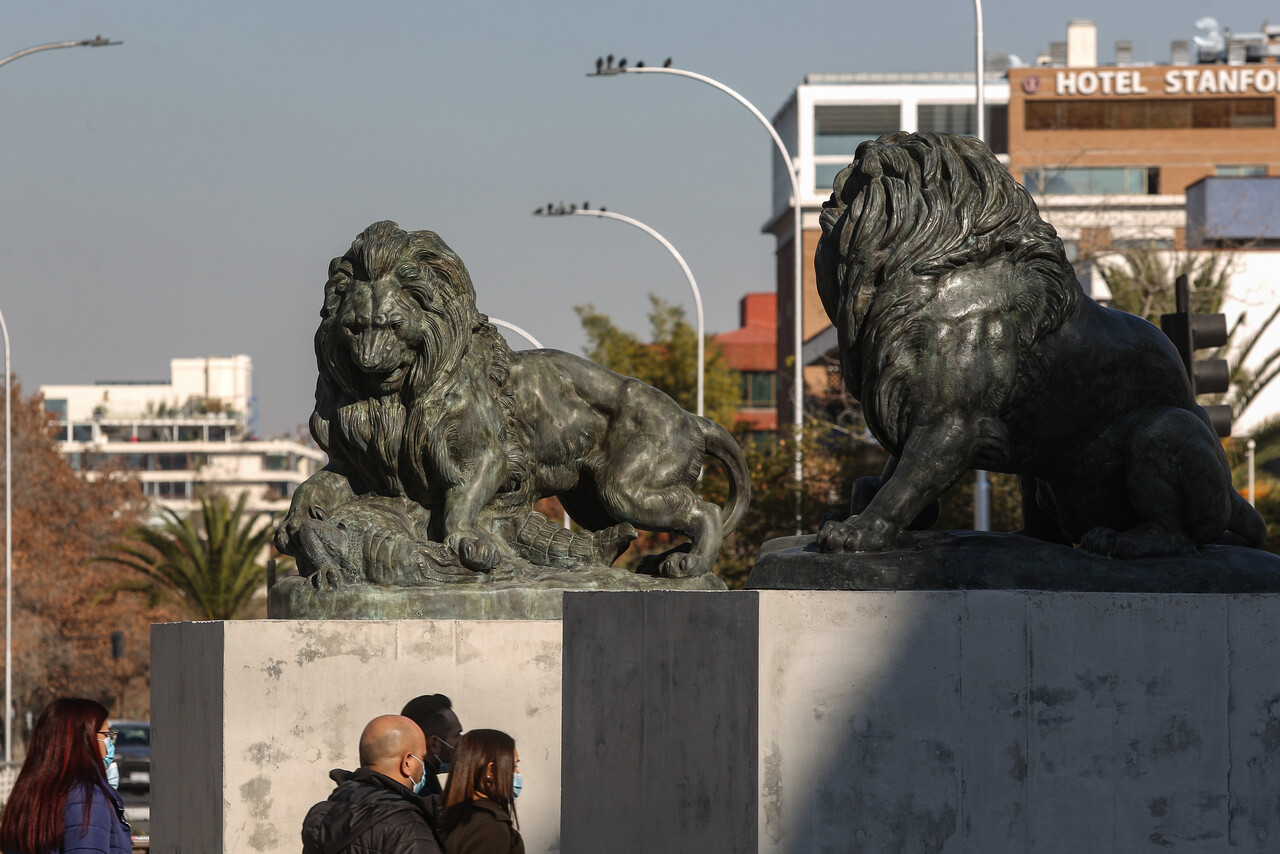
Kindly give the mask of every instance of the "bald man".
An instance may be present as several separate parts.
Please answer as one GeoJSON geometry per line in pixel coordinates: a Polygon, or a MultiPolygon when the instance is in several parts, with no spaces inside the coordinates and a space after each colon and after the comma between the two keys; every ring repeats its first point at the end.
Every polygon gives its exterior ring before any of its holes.
{"type": "Polygon", "coordinates": [[[339,784],[327,800],[313,806],[305,819],[302,831],[303,854],[437,854],[443,854],[431,826],[425,802],[416,794],[423,789],[428,772],[425,762],[426,740],[420,728],[409,718],[397,715],[384,715],[371,720],[362,732],[359,744],[360,767],[352,772],[336,770],[329,775],[339,784]]]}

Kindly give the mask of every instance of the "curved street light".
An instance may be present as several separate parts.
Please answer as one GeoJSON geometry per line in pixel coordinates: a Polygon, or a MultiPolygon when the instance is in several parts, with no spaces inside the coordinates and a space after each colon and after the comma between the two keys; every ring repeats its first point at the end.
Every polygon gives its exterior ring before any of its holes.
{"type": "Polygon", "coordinates": [[[802,534],[801,489],[803,478],[803,451],[802,447],[804,387],[803,338],[803,297],[802,256],[803,252],[802,203],[798,174],[798,158],[793,158],[774,126],[750,101],[729,87],[710,77],[670,66],[670,59],[662,67],[630,66],[623,59],[616,68],[611,55],[607,67],[598,59],[595,73],[586,76],[613,76],[618,74],[645,73],[669,74],[689,78],[708,85],[728,95],[750,111],[755,118],[765,127],[787,166],[792,190],[793,222],[793,309],[794,362],[793,386],[793,424],[795,439],[795,459],[794,476],[796,495],[795,514],[796,534],[802,534]]]}
{"type": "Polygon", "coordinates": [[[605,210],[586,208],[584,204],[584,208],[554,209],[550,206],[546,209],[538,209],[534,215],[555,216],[567,215],[580,216],[592,216],[617,220],[633,226],[647,233],[663,245],[678,263],[685,275],[693,293],[696,310],[697,330],[697,346],[696,415],[704,416],[705,336],[703,307],[700,292],[690,268],[681,255],[670,242],[654,229],[633,218],[605,210]]]}
{"type": "Polygon", "coordinates": [[[511,331],[521,336],[531,343],[535,349],[544,349],[543,345],[532,335],[520,327],[500,319],[489,317],[489,322],[495,325],[511,331]]]}
{"type": "MultiPolygon", "coordinates": [[[[2,313],[0,313],[0,330],[3,334],[5,363],[5,588],[5,680],[4,703],[4,755],[6,764],[12,762],[12,566],[11,413],[12,397],[9,335],[2,313]]],[[[109,40],[99,35],[92,39],[43,44],[21,50],[0,59],[0,66],[41,51],[74,47],[97,47],[119,45],[123,42],[109,40]]]]}
{"type": "Polygon", "coordinates": [[[119,41],[113,41],[101,36],[90,39],[43,44],[24,49],[9,55],[0,60],[0,67],[15,60],[31,54],[43,51],[63,48],[80,47],[90,47],[113,46],[123,44],[119,41]]]}

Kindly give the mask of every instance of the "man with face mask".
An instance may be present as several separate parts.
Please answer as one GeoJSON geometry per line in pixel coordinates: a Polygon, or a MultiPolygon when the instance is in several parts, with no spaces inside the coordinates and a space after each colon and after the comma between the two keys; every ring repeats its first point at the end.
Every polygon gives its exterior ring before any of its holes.
{"type": "Polygon", "coordinates": [[[302,832],[303,854],[438,854],[443,854],[430,821],[426,803],[418,795],[424,788],[430,773],[425,762],[426,740],[418,726],[409,717],[385,715],[373,719],[365,728],[358,743],[361,767],[352,772],[336,770],[329,775],[338,785],[328,799],[312,807],[304,821],[302,832]]]}
{"type": "Polygon", "coordinates": [[[416,696],[404,706],[401,713],[415,722],[423,732],[427,742],[426,762],[432,773],[423,794],[443,795],[442,787],[436,775],[447,773],[454,756],[454,750],[462,731],[462,725],[452,709],[450,699],[442,694],[416,696]]]}
{"type": "Polygon", "coordinates": [[[419,695],[407,703],[400,713],[415,722],[423,732],[427,742],[427,753],[425,760],[430,773],[422,794],[433,829],[436,833],[439,844],[444,847],[444,828],[445,812],[442,786],[437,775],[447,773],[454,758],[454,751],[463,728],[452,709],[450,699],[442,694],[419,695]]]}

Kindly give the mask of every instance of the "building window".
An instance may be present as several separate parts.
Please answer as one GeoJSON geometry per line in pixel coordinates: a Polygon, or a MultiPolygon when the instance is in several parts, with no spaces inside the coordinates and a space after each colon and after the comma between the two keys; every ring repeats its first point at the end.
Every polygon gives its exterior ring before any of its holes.
{"type": "Polygon", "coordinates": [[[741,373],[742,379],[742,396],[744,408],[767,408],[776,406],[776,373],[771,371],[745,371],[741,373]]]}
{"type": "Polygon", "coordinates": [[[91,424],[76,424],[72,426],[72,441],[81,442],[90,442],[93,438],[93,428],[91,424]]]}
{"type": "Polygon", "coordinates": [[[262,466],[264,470],[271,471],[288,471],[293,470],[290,461],[290,455],[286,454],[270,454],[263,454],[262,466]]]}
{"type": "Polygon", "coordinates": [[[816,106],[814,113],[814,129],[815,189],[829,191],[837,173],[852,160],[858,145],[865,141],[875,139],[883,134],[898,131],[901,127],[901,107],[897,103],[881,105],[836,105],[816,106]]]}
{"type": "Polygon", "coordinates": [[[50,415],[56,416],[59,421],[65,422],[67,413],[67,399],[45,399],[45,412],[50,415]]]}
{"type": "MultiPolygon", "coordinates": [[[[917,108],[917,129],[922,132],[951,133],[971,136],[976,135],[976,105],[971,103],[922,104],[917,108]]],[[[985,108],[986,120],[984,127],[987,145],[996,153],[1008,153],[1008,104],[986,104],[985,108]]]]}
{"type": "Polygon", "coordinates": [[[1232,99],[1204,98],[1206,99],[1088,100],[1027,101],[1024,122],[1026,131],[1093,130],[1207,129],[1214,128],[1275,128],[1275,100],[1270,98],[1242,98],[1232,99]]]}
{"type": "Polygon", "coordinates": [[[268,482],[266,485],[266,500],[272,501],[283,500],[289,498],[291,494],[291,484],[288,482],[268,482]]]}
{"type": "Polygon", "coordinates": [[[156,458],[155,470],[164,471],[175,471],[186,470],[188,467],[188,459],[187,454],[183,453],[177,454],[165,453],[155,454],[156,458]]]}
{"type": "Polygon", "coordinates": [[[210,426],[208,429],[208,439],[212,442],[222,442],[227,440],[228,436],[227,428],[219,426],[210,426]]]}
{"type": "Polygon", "coordinates": [[[901,109],[899,104],[863,105],[815,106],[815,155],[838,155],[851,158],[860,143],[901,129],[901,109]]]}
{"type": "Polygon", "coordinates": [[[192,493],[190,481],[161,481],[157,482],[144,482],[143,491],[145,495],[152,497],[178,499],[184,499],[190,497],[192,493]]]}
{"type": "Polygon", "coordinates": [[[1215,175],[1221,177],[1264,177],[1268,174],[1266,165],[1220,165],[1215,168],[1215,175]]]}
{"type": "Polygon", "coordinates": [[[203,437],[203,430],[202,426],[188,425],[180,425],[178,428],[178,441],[200,441],[203,437]]]}
{"type": "Polygon", "coordinates": [[[1159,190],[1159,167],[1094,167],[1090,168],[1071,168],[1055,170],[1026,170],[1023,183],[1032,194],[1057,195],[1148,195],[1157,194],[1159,190]]]}

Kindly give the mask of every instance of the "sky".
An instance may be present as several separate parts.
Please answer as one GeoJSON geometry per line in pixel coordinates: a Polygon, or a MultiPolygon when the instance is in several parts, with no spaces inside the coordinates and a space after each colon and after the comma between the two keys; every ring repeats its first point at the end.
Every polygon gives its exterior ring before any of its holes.
{"type": "MultiPolygon", "coordinates": [[[[708,333],[736,329],[741,295],[775,289],[774,239],[760,231],[770,211],[772,142],[753,116],[726,96],[694,81],[656,74],[589,79],[596,57],[606,54],[697,71],[731,86],[772,117],[808,72],[971,70],[974,64],[974,5],[964,0],[906,2],[545,0],[535,2],[336,2],[163,2],[8,0],[0,6],[0,57],[46,42],[108,36],[123,45],[41,52],[0,67],[0,307],[9,328],[14,372],[28,394],[42,384],[167,378],[171,357],[247,353],[254,362],[260,433],[273,435],[301,430],[311,411],[316,370],[312,345],[328,262],[375,220],[437,231],[469,266],[482,312],[525,328],[546,346],[581,353],[586,342],[573,307],[590,303],[630,331],[646,334],[649,293],[693,310],[687,281],[665,248],[640,231],[602,218],[534,218],[531,211],[549,202],[588,202],[641,220],[664,235],[684,255],[701,289],[708,333]]],[[[1166,61],[1171,40],[1194,37],[1196,19],[1209,14],[1234,31],[1256,31],[1276,7],[1261,0],[1081,0],[1069,4],[988,0],[983,5],[986,47],[1029,60],[1065,35],[1069,17],[1096,21],[1100,59],[1110,59],[1115,40],[1132,39],[1137,61],[1166,61]]]]}

